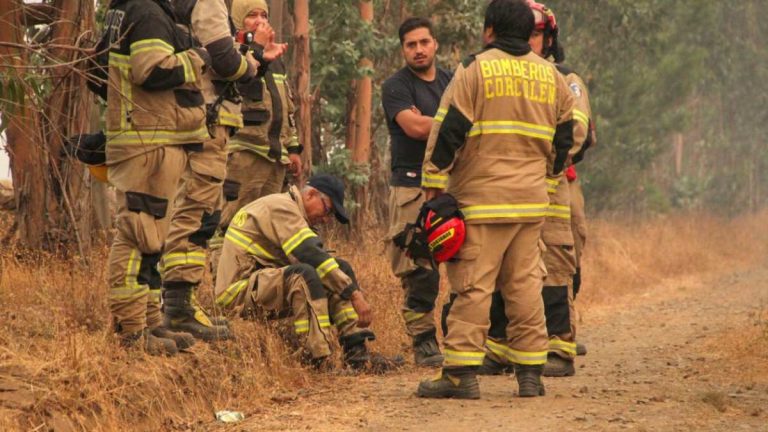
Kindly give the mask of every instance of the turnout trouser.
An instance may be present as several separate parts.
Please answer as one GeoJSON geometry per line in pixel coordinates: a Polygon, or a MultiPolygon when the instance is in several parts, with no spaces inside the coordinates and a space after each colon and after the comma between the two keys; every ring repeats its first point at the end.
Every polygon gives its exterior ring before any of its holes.
{"type": "Polygon", "coordinates": [[[215,278],[225,232],[235,214],[245,205],[264,196],[281,192],[286,174],[286,166],[279,162],[272,162],[261,156],[249,151],[239,151],[229,154],[226,165],[226,177],[223,187],[223,208],[216,232],[210,243],[211,253],[211,271],[215,278]]]}
{"type": "Polygon", "coordinates": [[[457,255],[458,261],[447,263],[447,273],[455,299],[446,319],[448,332],[444,340],[444,367],[481,366],[485,353],[485,346],[490,324],[489,314],[492,294],[497,287],[504,302],[504,312],[508,322],[505,330],[506,342],[498,348],[508,362],[524,365],[540,365],[546,363],[548,343],[541,292],[543,275],[539,242],[543,222],[529,223],[483,224],[468,224],[465,242],[457,255]]]}
{"type": "MultiPolygon", "coordinates": [[[[415,262],[405,255],[404,251],[389,241],[388,250],[393,273],[400,279],[404,292],[404,300],[402,308],[402,315],[405,321],[407,334],[412,337],[427,333],[434,333],[435,329],[434,307],[439,291],[439,275],[437,271],[419,266],[415,262]]],[[[414,223],[425,198],[420,188],[395,186],[390,189],[389,202],[390,223],[389,232],[390,238],[402,231],[407,223],[414,223]]]]}
{"type": "Polygon", "coordinates": [[[108,171],[109,181],[117,190],[116,235],[110,249],[108,261],[109,307],[115,322],[116,330],[121,333],[132,333],[143,330],[148,325],[159,325],[153,311],[159,311],[158,289],[160,285],[159,275],[156,268],[168,233],[174,198],[187,162],[187,152],[182,145],[159,147],[132,158],[109,166],[108,171]]]}
{"type": "Polygon", "coordinates": [[[588,232],[585,210],[585,203],[580,181],[577,179],[569,183],[569,188],[571,199],[571,221],[574,240],[574,250],[576,262],[576,272],[573,282],[574,297],[579,292],[581,283],[581,263],[583,251],[586,244],[588,232]]]}

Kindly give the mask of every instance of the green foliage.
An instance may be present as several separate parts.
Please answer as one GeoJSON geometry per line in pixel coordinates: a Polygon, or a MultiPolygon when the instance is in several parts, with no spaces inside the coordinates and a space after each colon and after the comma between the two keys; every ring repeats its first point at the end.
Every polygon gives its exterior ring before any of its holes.
{"type": "Polygon", "coordinates": [[[14,76],[10,76],[4,73],[0,72],[0,110],[4,115],[0,116],[0,134],[8,127],[8,115],[12,115],[16,109],[17,106],[24,103],[24,90],[21,82],[14,76]]]}

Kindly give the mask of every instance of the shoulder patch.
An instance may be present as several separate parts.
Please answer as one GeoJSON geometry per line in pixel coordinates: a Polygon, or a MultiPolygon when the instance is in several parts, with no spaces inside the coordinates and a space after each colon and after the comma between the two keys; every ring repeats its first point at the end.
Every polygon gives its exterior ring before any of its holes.
{"type": "Polygon", "coordinates": [[[580,86],[576,83],[571,83],[569,86],[573,94],[578,98],[580,98],[582,95],[582,91],[580,86]]]}

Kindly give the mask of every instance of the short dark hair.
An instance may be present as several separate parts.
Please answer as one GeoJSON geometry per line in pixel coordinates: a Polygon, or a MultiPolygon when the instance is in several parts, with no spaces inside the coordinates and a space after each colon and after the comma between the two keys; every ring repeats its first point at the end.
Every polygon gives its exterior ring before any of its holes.
{"type": "Polygon", "coordinates": [[[434,34],[432,25],[431,21],[427,18],[421,17],[410,17],[403,22],[400,26],[399,31],[399,37],[401,45],[404,43],[404,38],[406,34],[410,32],[419,28],[427,28],[430,34],[434,39],[434,34]]]}
{"type": "Polygon", "coordinates": [[[531,8],[524,0],[493,0],[488,6],[485,14],[484,29],[492,27],[497,38],[514,38],[528,40],[534,28],[535,22],[535,18],[531,8]]]}

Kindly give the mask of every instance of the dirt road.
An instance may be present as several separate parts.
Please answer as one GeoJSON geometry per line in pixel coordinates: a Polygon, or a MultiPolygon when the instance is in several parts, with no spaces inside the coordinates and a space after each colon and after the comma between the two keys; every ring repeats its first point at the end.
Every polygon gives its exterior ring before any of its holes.
{"type": "Polygon", "coordinates": [[[593,308],[583,313],[580,340],[588,345],[589,355],[578,358],[576,377],[546,379],[547,397],[526,400],[515,397],[517,386],[513,377],[481,377],[482,399],[478,401],[426,400],[413,395],[418,381],[434,372],[414,369],[386,377],[329,377],[334,388],[316,389],[269,408],[255,408],[234,430],[267,430],[474,431],[508,430],[687,431],[768,431],[768,359],[763,352],[756,357],[733,356],[732,344],[745,337],[744,329],[756,326],[756,313],[768,306],[768,269],[755,270],[725,276],[671,281],[637,296],[626,297],[608,306],[593,308]]]}

